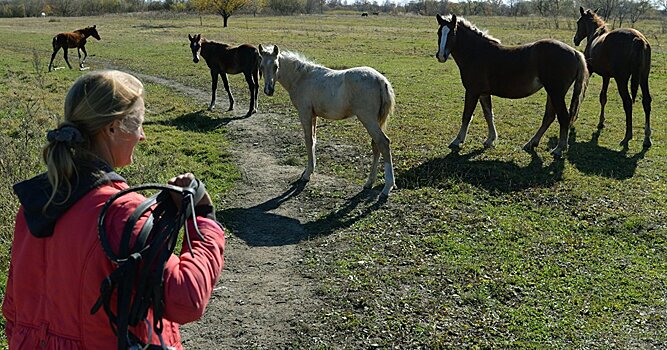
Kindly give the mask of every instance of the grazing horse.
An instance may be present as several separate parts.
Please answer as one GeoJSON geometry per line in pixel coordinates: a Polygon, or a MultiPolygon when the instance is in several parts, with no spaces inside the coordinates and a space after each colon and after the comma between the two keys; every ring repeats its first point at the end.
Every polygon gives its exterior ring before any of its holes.
{"type": "Polygon", "coordinates": [[[250,93],[250,99],[249,110],[246,116],[249,116],[257,112],[259,80],[260,75],[259,66],[261,60],[258,49],[252,45],[244,44],[237,47],[232,47],[226,44],[206,40],[199,34],[192,36],[188,34],[193,57],[193,62],[198,64],[200,53],[209,67],[212,80],[212,98],[208,109],[212,110],[215,106],[218,75],[222,77],[223,84],[228,96],[230,103],[229,111],[233,110],[235,101],[230,90],[228,81],[227,74],[236,74],[243,73],[247,82],[250,93]]]}
{"type": "Polygon", "coordinates": [[[626,115],[626,134],[620,144],[626,148],[632,137],[632,105],[636,99],[638,87],[641,86],[643,107],[645,114],[645,134],[643,146],[648,147],[652,146],[650,120],[651,103],[652,99],[649,90],[648,80],[651,62],[651,48],[645,36],[635,29],[629,28],[621,28],[609,31],[604,21],[593,11],[589,9],[585,11],[580,7],[581,16],[577,22],[577,30],[573,40],[577,47],[583,39],[587,37],[587,42],[584,52],[590,72],[599,74],[603,80],[602,88],[599,99],[601,107],[598,126],[598,131],[604,127],[604,110],[607,99],[607,91],[610,78],[614,78],[623,103],[623,107],[626,115]],[[628,92],[628,81],[630,81],[632,97],[628,92]]]}
{"type": "Polygon", "coordinates": [[[380,154],[382,154],[384,165],[385,185],[381,193],[386,197],[395,186],[392,158],[390,148],[390,141],[384,132],[388,119],[394,108],[395,98],[392,86],[385,77],[374,69],[369,67],[359,67],[343,70],[334,70],[312,63],[298,54],[287,51],[279,51],[278,45],[266,50],[260,45],[261,67],[265,80],[264,91],[268,96],[273,96],[276,80],[288,91],[291,101],[298,111],[304,134],[309,163],[300,178],[307,182],[315,168],[316,116],[332,120],[341,120],[355,115],[372,137],[373,160],[369,178],[363,187],[370,188],[376,180],[380,154]]]}
{"type": "Polygon", "coordinates": [[[53,51],[49,66],[49,71],[52,70],[53,61],[58,51],[61,47],[64,52],[64,59],[71,70],[72,68],[68,60],[68,48],[77,48],[79,60],[79,66],[82,70],[84,67],[83,65],[87,57],[87,53],[85,49],[87,38],[91,36],[100,41],[100,37],[96,28],[96,24],[91,27],[88,27],[70,32],[59,33],[52,40],[53,51]],[[83,61],[81,58],[81,51],[83,51],[84,55],[83,61]]]}
{"type": "Polygon", "coordinates": [[[452,15],[448,17],[436,15],[439,24],[438,35],[438,49],[436,56],[439,62],[445,62],[451,54],[459,68],[462,82],[465,89],[465,101],[461,127],[458,135],[448,147],[457,150],[465,140],[477,101],[481,105],[488,127],[488,137],[483,143],[486,148],[492,146],[497,137],[492,110],[491,95],[514,99],[530,96],[544,87],[547,93],[547,101],[542,123],[536,134],[522,147],[527,151],[532,151],[539,143],[541,138],[557,115],[560,126],[560,135],[558,145],[551,153],[558,157],[566,150],[571,117],[576,116],[584,92],[588,77],[588,72],[583,54],[561,42],[547,39],[520,46],[504,46],[496,39],[482,32],[466,20],[452,15]],[[569,113],[564,98],[569,88],[574,82],[574,88],[569,113]]]}

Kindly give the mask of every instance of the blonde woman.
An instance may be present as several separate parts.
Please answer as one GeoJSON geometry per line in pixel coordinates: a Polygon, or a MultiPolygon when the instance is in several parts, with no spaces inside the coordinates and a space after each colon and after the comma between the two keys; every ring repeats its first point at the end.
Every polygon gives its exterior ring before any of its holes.
{"type": "MultiPolygon", "coordinates": [[[[65,121],[56,129],[48,132],[43,156],[48,172],[14,185],[14,190],[22,203],[16,218],[6,295],[2,307],[10,349],[117,349],[117,338],[109,323],[109,318],[102,312],[91,315],[91,308],[100,295],[100,283],[117,268],[105,254],[99,240],[97,225],[101,208],[110,197],[129,186],[113,169],[132,164],[135,145],[146,138],[142,127],[144,119],[143,84],[133,76],[119,71],[98,71],[81,76],[72,86],[65,99],[65,121]]],[[[168,347],[182,349],[178,325],[198,319],[202,314],[223,266],[224,232],[215,219],[210,197],[206,193],[196,207],[198,215],[195,219],[202,236],[191,235],[191,250],[185,248],[180,256],[170,255],[164,270],[164,316],[162,322],[162,340],[168,347]]],[[[145,198],[136,192],[114,202],[106,213],[105,228],[113,247],[119,246],[125,222],[145,198]]],[[[161,344],[152,327],[152,319],[129,329],[142,343],[161,344]]],[[[184,174],[170,179],[169,184],[186,187],[194,178],[192,174],[184,174]]]]}

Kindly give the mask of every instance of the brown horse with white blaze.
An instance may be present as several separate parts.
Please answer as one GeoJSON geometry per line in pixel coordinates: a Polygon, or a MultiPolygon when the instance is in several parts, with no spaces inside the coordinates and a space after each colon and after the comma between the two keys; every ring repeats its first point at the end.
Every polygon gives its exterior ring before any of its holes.
{"type": "Polygon", "coordinates": [[[52,43],[53,51],[49,65],[49,71],[52,71],[53,61],[58,51],[62,48],[64,53],[64,59],[71,70],[72,67],[68,59],[68,48],[77,48],[79,60],[79,67],[83,70],[87,54],[85,47],[87,40],[87,38],[91,36],[97,40],[101,39],[96,28],[96,24],[91,27],[88,27],[70,32],[59,33],[53,38],[52,43]],[[84,55],[83,61],[81,58],[81,51],[83,51],[84,55]]]}
{"type": "Polygon", "coordinates": [[[199,34],[192,36],[188,34],[194,63],[199,63],[199,54],[203,57],[209,67],[212,80],[212,98],[208,109],[212,110],[215,106],[218,76],[222,77],[223,84],[228,96],[230,103],[229,111],[233,110],[235,101],[229,87],[227,74],[236,74],[243,73],[247,82],[250,93],[250,101],[249,110],[246,116],[249,116],[257,112],[259,83],[260,73],[259,69],[261,58],[258,49],[251,45],[245,44],[235,47],[225,44],[207,40],[199,34]]]}
{"type": "Polygon", "coordinates": [[[604,21],[597,15],[596,11],[586,10],[580,7],[581,16],[577,22],[577,31],[573,39],[574,43],[578,46],[584,38],[588,38],[584,52],[590,72],[599,74],[603,80],[602,89],[599,98],[601,109],[598,126],[598,130],[603,129],[605,119],[604,110],[607,99],[607,91],[610,79],[614,77],[620,95],[622,99],[624,111],[626,115],[626,134],[620,144],[627,148],[629,142],[632,138],[632,105],[636,99],[638,88],[641,87],[642,93],[642,102],[645,115],[645,134],[643,146],[648,147],[652,146],[650,122],[651,103],[652,99],[649,90],[648,80],[651,62],[651,47],[643,34],[633,28],[621,28],[609,31],[604,21]],[[630,81],[631,89],[631,96],[628,92],[628,81],[630,81]]]}
{"type": "Polygon", "coordinates": [[[492,146],[497,137],[492,110],[491,95],[514,99],[530,96],[544,87],[547,93],[547,101],[542,124],[533,138],[523,146],[528,152],[538,145],[544,133],[557,116],[560,127],[559,145],[551,151],[553,155],[560,156],[566,151],[569,129],[572,118],[577,114],[585,89],[588,77],[588,72],[583,54],[559,41],[547,39],[519,46],[504,46],[496,39],[482,32],[466,20],[453,15],[446,17],[437,14],[438,28],[438,51],[435,55],[439,62],[445,62],[451,54],[459,69],[462,82],[465,89],[465,101],[460,131],[449,147],[457,150],[465,140],[471,119],[478,100],[482,108],[488,127],[488,136],[484,144],[485,148],[492,146]],[[574,88],[569,112],[565,102],[566,93],[574,82],[574,88]]]}

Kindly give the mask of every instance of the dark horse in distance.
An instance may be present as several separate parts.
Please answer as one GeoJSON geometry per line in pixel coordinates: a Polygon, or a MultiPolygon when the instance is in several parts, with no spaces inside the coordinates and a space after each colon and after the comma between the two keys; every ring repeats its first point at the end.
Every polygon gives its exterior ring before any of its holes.
{"type": "Polygon", "coordinates": [[[58,51],[62,48],[64,52],[64,59],[71,70],[72,68],[68,58],[68,48],[77,48],[79,59],[79,67],[83,70],[87,54],[85,46],[87,38],[91,36],[100,41],[100,37],[96,28],[96,24],[91,27],[88,27],[70,32],[59,33],[52,40],[53,51],[49,65],[49,71],[52,70],[53,61],[58,51]],[[84,55],[83,61],[81,58],[81,51],[83,51],[84,55]]]}
{"type": "Polygon", "coordinates": [[[257,112],[257,105],[259,82],[259,69],[261,61],[261,57],[257,48],[251,45],[245,44],[236,47],[232,47],[226,44],[208,41],[199,34],[192,36],[188,34],[193,57],[193,62],[198,64],[200,53],[209,67],[212,80],[212,96],[209,111],[215,107],[216,93],[219,74],[222,78],[223,84],[228,95],[230,103],[229,111],[234,109],[234,99],[230,90],[228,81],[227,74],[234,74],[243,73],[247,82],[250,93],[250,101],[249,110],[246,116],[249,116],[257,112]]]}
{"type": "Polygon", "coordinates": [[[596,11],[586,10],[580,7],[581,16],[577,22],[577,30],[573,40],[577,47],[583,39],[587,37],[587,43],[584,52],[591,74],[596,73],[602,77],[603,81],[600,99],[601,109],[598,126],[598,131],[604,127],[604,110],[607,99],[607,91],[610,79],[614,77],[620,95],[622,99],[624,111],[626,115],[626,134],[620,144],[626,148],[632,137],[632,106],[636,98],[639,85],[642,91],[642,102],[645,115],[645,134],[643,146],[647,148],[652,146],[650,122],[651,103],[652,99],[649,90],[648,80],[651,62],[651,47],[643,34],[633,28],[621,28],[609,31],[604,21],[597,15],[596,11]],[[632,96],[628,92],[628,81],[630,82],[632,96]]]}
{"type": "Polygon", "coordinates": [[[496,39],[482,32],[465,19],[458,19],[454,14],[447,18],[437,14],[438,28],[438,51],[436,55],[439,62],[445,62],[451,54],[459,68],[462,82],[465,89],[465,100],[461,127],[458,135],[448,147],[458,149],[465,139],[478,100],[482,108],[488,127],[488,136],[484,144],[485,148],[492,146],[497,137],[493,116],[491,101],[491,95],[515,99],[530,96],[544,87],[547,93],[547,101],[542,124],[533,138],[523,146],[528,152],[538,145],[544,133],[557,116],[560,127],[559,145],[551,151],[557,157],[566,151],[571,118],[577,114],[585,89],[588,77],[588,72],[583,54],[559,41],[547,39],[519,46],[504,46],[496,39]],[[569,113],[566,106],[565,95],[574,82],[574,88],[569,113]]]}

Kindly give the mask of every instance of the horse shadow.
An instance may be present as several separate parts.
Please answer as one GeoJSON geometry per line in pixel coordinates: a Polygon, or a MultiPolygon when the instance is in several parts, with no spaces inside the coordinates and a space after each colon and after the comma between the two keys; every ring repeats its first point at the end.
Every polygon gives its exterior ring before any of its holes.
{"type": "Polygon", "coordinates": [[[213,118],[208,115],[207,110],[202,109],[197,111],[183,114],[173,119],[154,122],[149,121],[143,124],[149,125],[154,124],[173,126],[180,130],[184,131],[207,132],[212,131],[227,125],[232,122],[248,118],[250,116],[245,114],[240,116],[227,117],[223,118],[213,118]]]}
{"type": "Polygon", "coordinates": [[[307,182],[297,180],[283,193],[263,203],[247,208],[233,208],[221,210],[217,214],[234,235],[244,241],[249,245],[257,247],[264,246],[274,246],[293,245],[305,240],[328,235],[336,231],[350,226],[382,206],[386,201],[383,196],[378,199],[377,191],[363,190],[351,198],[341,207],[311,222],[302,223],[297,219],[269,212],[272,210],[277,209],[284,203],[299,196],[305,188],[307,182]],[[362,204],[365,208],[359,208],[362,204]]]}
{"type": "Polygon", "coordinates": [[[494,193],[508,193],[529,188],[550,187],[563,179],[564,162],[559,159],[555,159],[547,166],[535,151],[528,152],[531,156],[531,162],[526,166],[521,166],[512,161],[490,160],[475,160],[474,158],[483,153],[486,149],[479,149],[466,154],[460,154],[454,151],[443,157],[431,159],[412,168],[402,172],[397,177],[398,188],[415,189],[429,187],[436,187],[451,186],[450,180],[461,181],[494,193]]]}
{"type": "Polygon", "coordinates": [[[639,162],[644,158],[648,148],[643,147],[641,151],[629,157],[627,147],[617,151],[598,145],[601,130],[597,130],[592,133],[590,141],[584,142],[577,142],[577,138],[576,129],[571,131],[569,142],[570,148],[567,158],[570,163],[581,172],[588,175],[595,175],[620,180],[628,179],[633,177],[636,171],[639,162]]]}

